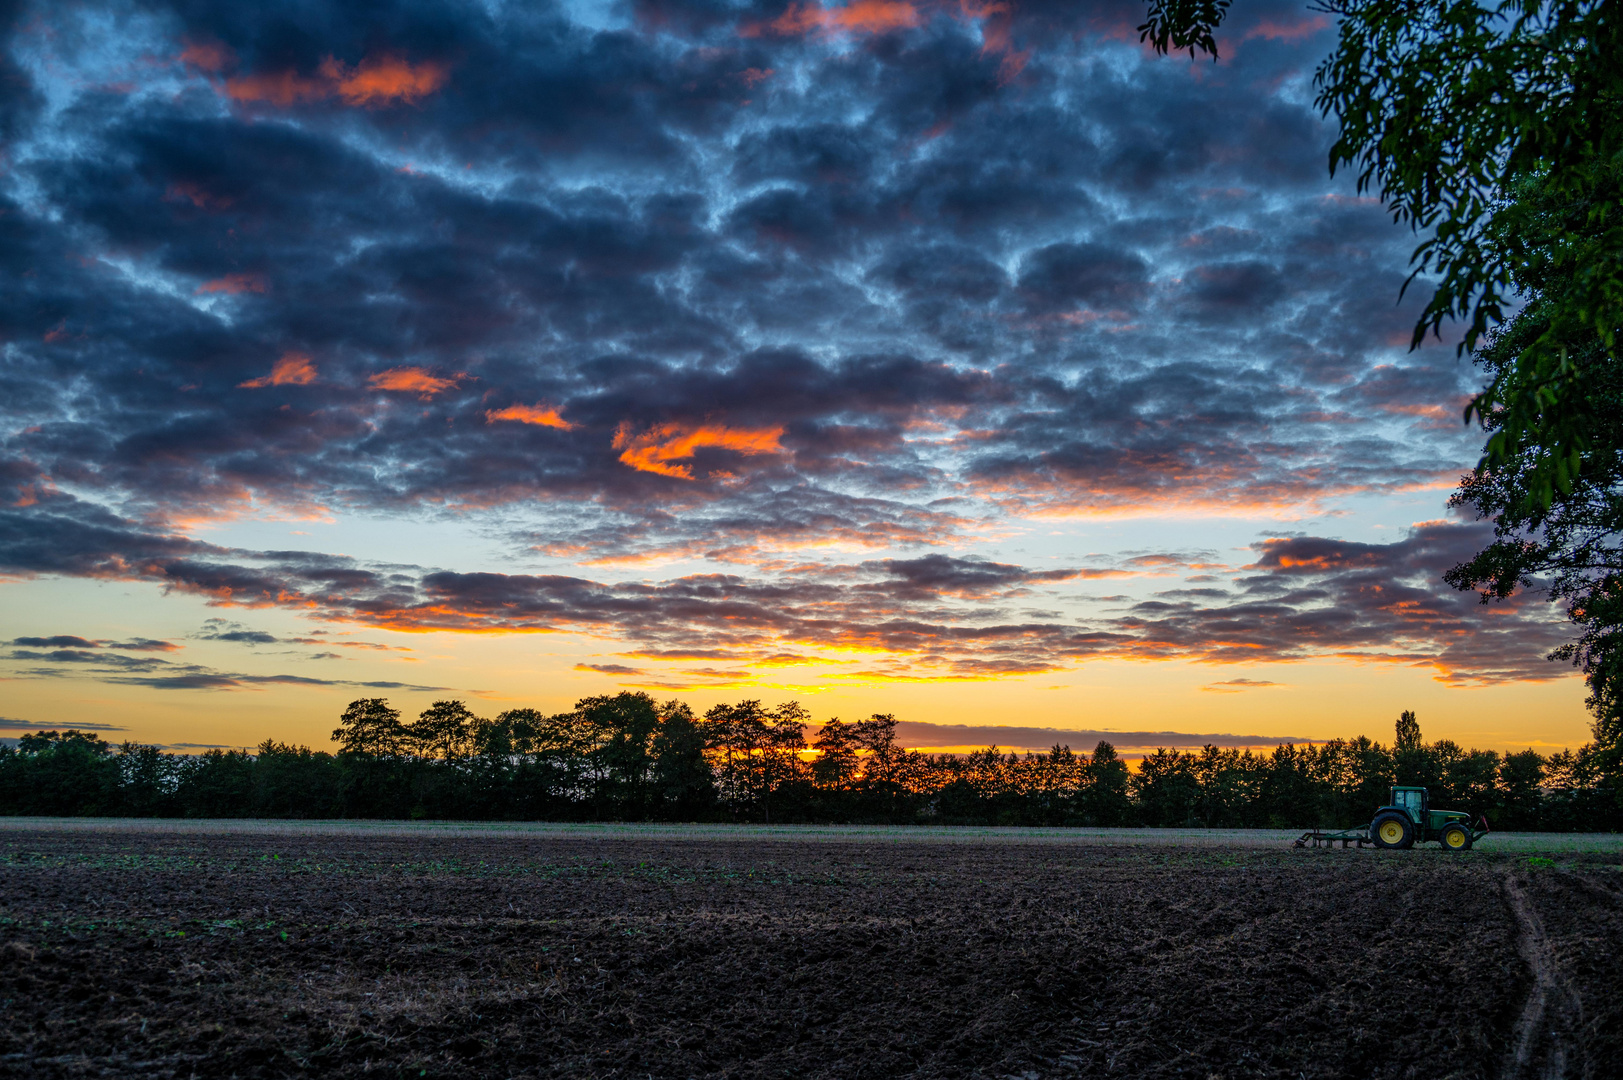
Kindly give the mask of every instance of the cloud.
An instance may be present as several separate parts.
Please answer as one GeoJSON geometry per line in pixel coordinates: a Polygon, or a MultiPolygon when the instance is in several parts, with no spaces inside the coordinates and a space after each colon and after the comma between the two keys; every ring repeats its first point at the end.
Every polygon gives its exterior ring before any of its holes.
{"type": "Polygon", "coordinates": [[[233,273],[202,283],[194,292],[198,294],[238,294],[249,292],[264,294],[268,289],[268,283],[263,275],[250,273],[233,273]]]}
{"type": "Polygon", "coordinates": [[[1227,733],[1209,734],[1169,731],[1123,731],[1096,729],[1070,729],[1040,726],[954,725],[912,721],[899,721],[896,728],[897,741],[908,748],[940,752],[957,752],[994,746],[1006,751],[1043,753],[1055,746],[1067,746],[1079,753],[1092,753],[1099,742],[1108,742],[1119,752],[1130,757],[1156,748],[1195,749],[1208,745],[1224,748],[1268,748],[1288,744],[1302,745],[1314,741],[1297,736],[1240,735],[1227,733]]]}
{"type": "Polygon", "coordinates": [[[217,41],[184,41],[184,47],[178,58],[181,62],[206,72],[220,72],[236,64],[236,54],[229,47],[217,41]]]}
{"type": "Polygon", "coordinates": [[[52,724],[5,717],[0,717],[0,730],[32,732],[42,732],[46,731],[63,732],[73,730],[89,732],[111,732],[127,730],[122,726],[97,723],[52,724]]]}
{"type": "Polygon", "coordinates": [[[423,368],[406,366],[394,368],[374,374],[367,380],[373,389],[414,393],[426,400],[455,387],[460,379],[467,378],[463,374],[447,377],[436,376],[423,368]]]}
{"type": "Polygon", "coordinates": [[[918,7],[906,0],[853,0],[845,5],[825,6],[811,2],[803,2],[791,2],[781,15],[765,25],[747,24],[741,31],[746,37],[762,34],[787,35],[801,35],[812,32],[845,32],[873,34],[920,26],[924,18],[918,7]]]}
{"type": "Polygon", "coordinates": [[[270,644],[277,643],[278,639],[274,636],[266,632],[260,631],[238,629],[197,635],[202,639],[245,644],[270,644]]]}
{"type": "Polygon", "coordinates": [[[56,635],[48,637],[28,636],[13,639],[11,644],[18,646],[80,650],[103,648],[122,651],[149,652],[158,651],[163,652],[176,651],[181,647],[170,642],[154,639],[138,638],[123,642],[103,640],[91,640],[73,635],[56,635]]]}
{"type": "Polygon", "coordinates": [[[269,375],[247,380],[237,385],[242,388],[258,388],[287,385],[306,386],[316,381],[318,373],[308,356],[294,352],[289,352],[276,361],[269,375]]]}
{"type": "Polygon", "coordinates": [[[448,71],[443,65],[429,61],[413,64],[397,56],[384,55],[365,58],[352,68],[330,58],[322,65],[321,74],[335,83],[338,95],[346,104],[370,107],[377,107],[398,101],[412,104],[442,87],[448,78],[448,71]]]}
{"type": "Polygon", "coordinates": [[[968,598],[1004,595],[1027,584],[1056,583],[1080,577],[1108,577],[1125,576],[1126,572],[1117,570],[1091,571],[1069,569],[1034,571],[1016,565],[991,562],[979,559],[933,554],[905,560],[893,559],[864,564],[885,571],[894,583],[887,591],[894,595],[918,597],[950,596],[968,598]]]}
{"type": "Polygon", "coordinates": [[[511,421],[560,429],[566,431],[572,430],[577,426],[562,418],[558,408],[538,404],[532,406],[512,405],[499,410],[487,410],[485,414],[486,422],[511,421]]]}
{"type": "Polygon", "coordinates": [[[1201,687],[1203,691],[1226,693],[1239,692],[1251,689],[1275,687],[1283,684],[1266,680],[1254,680],[1246,678],[1236,678],[1212,683],[1201,687]]]}
{"type": "Polygon", "coordinates": [[[38,652],[16,648],[4,658],[8,660],[42,662],[57,664],[76,664],[101,665],[103,670],[117,671],[124,670],[150,670],[170,663],[154,657],[133,657],[116,654],[73,649],[55,649],[48,652],[38,652]]]}
{"type": "Polygon", "coordinates": [[[1241,42],[1260,39],[1296,43],[1313,36],[1330,26],[1330,18],[1323,13],[1310,16],[1281,20],[1264,17],[1247,29],[1241,36],[1241,42]]]}
{"type": "Polygon", "coordinates": [[[618,664],[589,664],[581,663],[575,665],[575,670],[593,672],[610,675],[639,676],[644,674],[644,670],[618,664]]]}
{"type": "MultiPolygon", "coordinates": [[[[222,92],[235,102],[266,103],[282,107],[337,98],[347,105],[376,108],[399,103],[414,104],[444,86],[450,73],[444,65],[430,60],[414,64],[398,56],[385,54],[366,57],[352,67],[328,55],[312,75],[305,76],[292,69],[244,74],[224,79],[222,92]]],[[[203,52],[191,45],[180,57],[206,70],[219,70],[209,64],[223,65],[224,50],[203,52]]]]}
{"type": "Polygon", "coordinates": [[[620,453],[619,460],[637,470],[684,479],[694,479],[692,466],[671,463],[695,458],[703,448],[713,448],[745,456],[781,453],[783,427],[746,429],[712,425],[690,427],[668,422],[633,435],[629,425],[622,425],[615,433],[613,445],[620,453]]]}
{"type": "Polygon", "coordinates": [[[57,635],[49,637],[21,637],[13,639],[12,644],[18,646],[72,648],[90,649],[99,647],[101,643],[88,640],[81,637],[70,635],[57,635]]]}
{"type": "Polygon", "coordinates": [[[136,638],[124,642],[110,641],[99,642],[104,648],[127,651],[148,652],[156,651],[161,652],[176,651],[183,647],[170,642],[161,640],[145,638],[136,638]]]}
{"type": "MultiPolygon", "coordinates": [[[[228,672],[197,664],[179,663],[156,656],[128,656],[103,650],[130,647],[129,643],[97,642],[65,635],[48,638],[14,638],[13,645],[56,647],[44,652],[29,648],[15,648],[0,658],[0,665],[11,666],[22,678],[86,678],[107,683],[163,690],[252,690],[275,685],[302,687],[352,687],[420,692],[450,691],[454,688],[384,680],[328,679],[279,673],[271,674],[228,672]],[[20,664],[42,665],[28,668],[13,666],[20,664]]],[[[244,630],[240,625],[212,618],[204,632],[197,635],[201,639],[251,644],[277,643],[278,639],[263,632],[244,630]]],[[[162,645],[172,649],[169,643],[137,641],[136,646],[162,645]]],[[[390,648],[366,643],[352,643],[368,648],[390,648]]]]}
{"type": "Polygon", "coordinates": [[[1027,254],[1022,266],[1018,285],[1034,307],[1047,310],[1063,307],[1114,309],[1135,307],[1148,294],[1150,268],[1142,258],[1126,250],[1098,244],[1067,243],[1051,244],[1027,254]]]}

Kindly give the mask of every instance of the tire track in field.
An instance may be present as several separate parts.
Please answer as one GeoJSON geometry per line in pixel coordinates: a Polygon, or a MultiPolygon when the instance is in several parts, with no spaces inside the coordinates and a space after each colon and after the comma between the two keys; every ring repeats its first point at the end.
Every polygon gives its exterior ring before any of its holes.
{"type": "Polygon", "coordinates": [[[1503,879],[1507,903],[1518,925],[1517,949],[1536,980],[1513,1032],[1511,1054],[1503,1073],[1507,1080],[1565,1080],[1573,1053],[1572,1027],[1580,1006],[1577,997],[1561,974],[1559,963],[1534,906],[1513,873],[1503,879]]]}

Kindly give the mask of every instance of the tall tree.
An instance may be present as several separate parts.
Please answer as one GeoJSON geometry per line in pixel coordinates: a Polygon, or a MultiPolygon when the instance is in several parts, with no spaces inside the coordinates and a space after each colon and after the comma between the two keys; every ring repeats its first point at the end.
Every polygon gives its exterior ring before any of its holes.
{"type": "Polygon", "coordinates": [[[659,711],[653,699],[645,692],[624,691],[618,694],[590,697],[577,702],[575,711],[590,733],[591,755],[596,762],[599,787],[596,796],[600,808],[617,816],[640,817],[647,812],[654,764],[653,743],[660,726],[659,711]]]}
{"type": "Polygon", "coordinates": [[[838,792],[847,789],[855,778],[858,770],[857,743],[853,737],[852,726],[841,721],[839,717],[832,717],[819,731],[813,744],[819,755],[812,764],[814,778],[819,787],[827,791],[838,792]]]}
{"type": "Polygon", "coordinates": [[[653,783],[665,814],[690,819],[702,817],[711,811],[715,800],[714,778],[705,756],[706,736],[687,703],[672,699],[658,706],[659,728],[653,742],[652,751],[655,760],[653,783]]]}
{"type": "Polygon", "coordinates": [[[1395,726],[1395,750],[1400,753],[1418,750],[1422,744],[1421,732],[1416,715],[1412,710],[1404,710],[1400,715],[1395,726]]]}
{"type": "Polygon", "coordinates": [[[389,705],[386,699],[373,698],[353,700],[341,716],[340,725],[332,734],[332,740],[340,744],[341,752],[354,755],[389,758],[398,757],[403,753],[407,744],[407,733],[400,721],[400,712],[389,705]]]}
{"type": "Polygon", "coordinates": [[[811,717],[798,702],[789,702],[768,710],[757,700],[746,700],[733,705],[719,704],[706,712],[704,719],[722,798],[738,812],[759,805],[763,820],[770,823],[772,796],[778,789],[805,769],[799,755],[806,747],[803,731],[811,717]]]}
{"type": "Polygon", "coordinates": [[[406,727],[404,733],[408,744],[419,756],[459,762],[474,752],[473,733],[480,720],[459,700],[443,700],[434,702],[420,714],[419,719],[406,727]]]}
{"type": "Polygon", "coordinates": [[[1129,797],[1130,772],[1111,743],[1101,740],[1089,758],[1084,779],[1083,810],[1085,820],[1091,824],[1108,827],[1126,825],[1133,809],[1129,797]]]}

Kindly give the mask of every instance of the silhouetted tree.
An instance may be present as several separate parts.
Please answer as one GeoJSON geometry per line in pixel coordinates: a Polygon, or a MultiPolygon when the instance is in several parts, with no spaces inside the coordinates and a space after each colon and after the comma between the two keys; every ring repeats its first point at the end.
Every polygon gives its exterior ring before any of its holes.
{"type": "Polygon", "coordinates": [[[812,766],[815,783],[826,793],[837,793],[846,791],[855,779],[858,771],[857,745],[849,725],[834,716],[823,726],[816,737],[814,747],[819,753],[812,766]]]}
{"type": "Polygon", "coordinates": [[[345,816],[372,817],[407,817],[418,804],[404,760],[409,738],[406,729],[400,722],[400,713],[380,697],[352,701],[340,718],[340,724],[331,737],[341,746],[338,758],[341,777],[340,802],[345,816]]]}
{"type": "Polygon", "coordinates": [[[694,819],[707,815],[715,806],[716,792],[710,767],[705,757],[706,735],[687,704],[671,699],[659,707],[659,728],[650,750],[654,759],[653,783],[660,805],[670,817],[694,819]]]}
{"type": "Polygon", "coordinates": [[[1540,786],[1545,778],[1545,759],[1535,751],[1529,750],[1505,755],[1499,764],[1498,775],[1498,803],[1496,811],[1490,815],[1492,826],[1512,830],[1525,830],[1537,827],[1541,800],[1540,786]]]}
{"type": "Polygon", "coordinates": [[[97,735],[71,730],[29,733],[21,736],[15,749],[7,748],[0,768],[11,813],[59,816],[99,816],[117,813],[120,808],[120,769],[109,745],[97,735]]]}
{"type": "Polygon", "coordinates": [[[1086,777],[1082,798],[1083,819],[1085,823],[1103,827],[1118,827],[1129,823],[1133,808],[1129,795],[1130,773],[1125,763],[1121,760],[1112,744],[1101,739],[1085,767],[1086,777]]]}
{"type": "Polygon", "coordinates": [[[659,728],[659,714],[656,704],[647,693],[638,691],[586,698],[577,703],[575,711],[586,730],[597,783],[592,798],[600,816],[639,817],[646,815],[650,805],[650,787],[654,768],[653,743],[659,728]]]}
{"type": "Polygon", "coordinates": [[[341,812],[340,796],[342,775],[333,755],[301,746],[292,746],[267,740],[254,751],[252,811],[257,816],[289,818],[318,818],[339,816],[341,812]]]}
{"type": "Polygon", "coordinates": [[[187,817],[231,818],[248,816],[252,811],[254,761],[245,751],[212,749],[199,756],[182,759],[176,791],[176,799],[187,817]]]}
{"type": "Polygon", "coordinates": [[[736,812],[744,813],[758,804],[764,822],[770,822],[772,794],[804,770],[799,754],[805,749],[804,730],[810,715],[795,701],[767,710],[756,700],[747,700],[734,705],[719,704],[706,712],[704,722],[721,797],[736,812]]]}
{"type": "Polygon", "coordinates": [[[117,758],[120,774],[120,814],[137,817],[171,816],[177,812],[176,790],[178,785],[177,759],[164,753],[156,746],[144,745],[126,741],[120,746],[117,758]]]}
{"type": "Polygon", "coordinates": [[[408,734],[400,722],[400,712],[390,706],[385,698],[358,699],[350,704],[340,718],[340,726],[332,733],[332,739],[339,744],[343,753],[390,758],[400,756],[406,749],[408,734]]]}
{"type": "Polygon", "coordinates": [[[1415,712],[1404,709],[1396,723],[1396,731],[1395,750],[1400,753],[1417,750],[1422,746],[1421,732],[1415,712]]]}
{"type": "Polygon", "coordinates": [[[1476,816],[1495,810],[1498,801],[1501,760],[1497,752],[1490,750],[1464,750],[1451,743],[1453,751],[1445,756],[1445,795],[1455,809],[1464,809],[1476,816]]]}
{"type": "Polygon", "coordinates": [[[1142,822],[1147,825],[1165,827],[1182,826],[1199,822],[1195,815],[1200,793],[1191,755],[1164,748],[1160,748],[1143,759],[1138,773],[1132,777],[1131,786],[1136,797],[1142,822]]]}
{"type": "Polygon", "coordinates": [[[443,700],[434,702],[420,714],[419,719],[403,729],[404,745],[421,757],[440,759],[446,761],[462,761],[474,752],[474,729],[479,719],[459,700],[443,700]]]}

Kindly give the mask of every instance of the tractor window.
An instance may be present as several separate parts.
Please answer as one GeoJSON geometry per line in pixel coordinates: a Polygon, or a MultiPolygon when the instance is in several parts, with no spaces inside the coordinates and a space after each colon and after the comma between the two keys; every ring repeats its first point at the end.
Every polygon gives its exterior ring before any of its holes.
{"type": "Polygon", "coordinates": [[[1417,816],[1421,810],[1422,794],[1418,791],[1404,791],[1398,793],[1398,804],[1417,816]]]}

